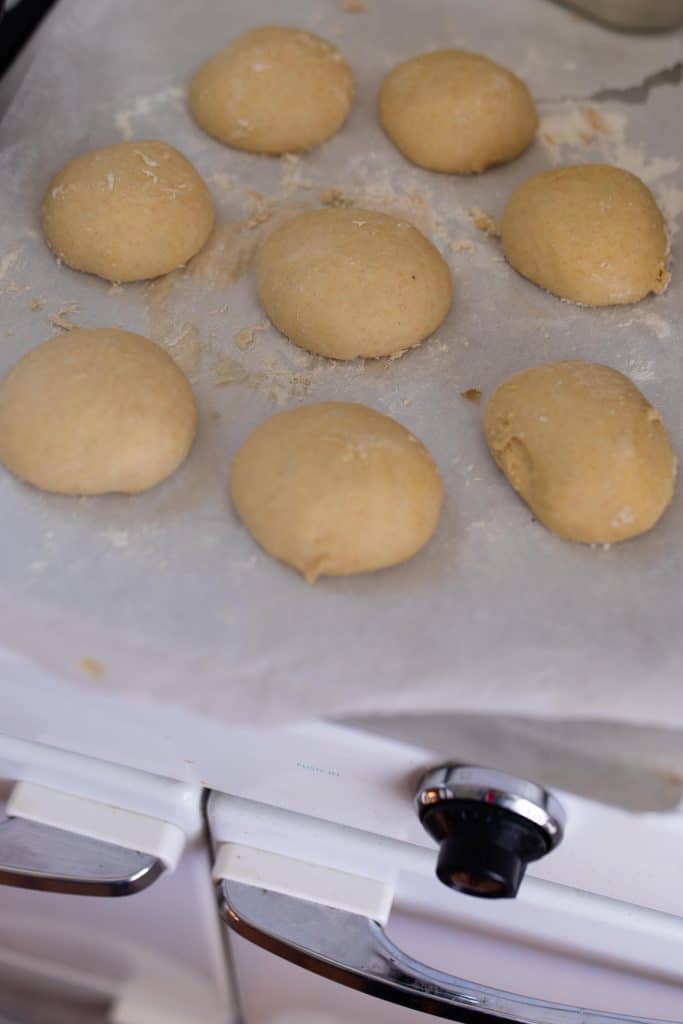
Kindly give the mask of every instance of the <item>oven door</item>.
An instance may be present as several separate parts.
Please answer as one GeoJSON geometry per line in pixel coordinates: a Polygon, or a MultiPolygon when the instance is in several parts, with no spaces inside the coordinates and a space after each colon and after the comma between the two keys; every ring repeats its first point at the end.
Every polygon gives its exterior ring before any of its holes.
{"type": "Polygon", "coordinates": [[[210,875],[210,858],[204,832],[201,787],[0,735],[0,1024],[45,1024],[82,1024],[153,1024],[233,1024],[239,1017],[210,875]]]}
{"type": "Polygon", "coordinates": [[[247,1019],[257,1024],[276,1019],[280,1007],[288,1008],[287,1020],[316,1020],[319,1012],[326,1023],[353,1019],[358,1024],[415,1024],[425,1015],[470,1024],[623,1024],[683,1021],[683,986],[667,972],[623,970],[534,942],[532,936],[514,938],[494,925],[471,920],[456,906],[450,915],[439,893],[420,876],[403,875],[387,924],[301,900],[234,883],[222,882],[224,918],[231,931],[230,944],[247,1019]],[[301,967],[318,976],[313,983],[302,982],[301,967]],[[271,980],[267,991],[258,982],[266,973],[271,980]],[[334,1017],[324,1016],[333,1005],[334,1017]]]}
{"type": "Polygon", "coordinates": [[[481,899],[445,888],[434,876],[438,850],[417,821],[414,806],[415,787],[423,771],[435,767],[428,752],[363,736],[349,730],[312,724],[309,729],[282,730],[278,745],[236,766],[233,793],[212,793],[207,807],[214,848],[214,873],[226,925],[240,937],[322,977],[411,1010],[468,1024],[519,1022],[533,1024],[650,1024],[655,1021],[683,1022],[683,895],[678,879],[683,858],[683,806],[659,813],[624,810],[561,791],[555,793],[567,813],[566,833],[560,848],[530,867],[516,899],[481,899]]]}
{"type": "Polygon", "coordinates": [[[210,878],[209,859],[204,845],[187,848],[174,872],[165,872],[155,883],[130,899],[115,899],[0,886],[0,1024],[46,1024],[157,1024],[235,1024],[239,1018],[210,878]]]}

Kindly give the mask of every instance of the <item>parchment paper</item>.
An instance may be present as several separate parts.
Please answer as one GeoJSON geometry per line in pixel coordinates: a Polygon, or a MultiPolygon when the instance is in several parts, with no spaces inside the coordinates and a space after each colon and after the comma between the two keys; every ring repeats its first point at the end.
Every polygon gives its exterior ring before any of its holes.
{"type": "Polygon", "coordinates": [[[275,5],[264,0],[183,3],[178,0],[60,0],[41,32],[31,66],[0,127],[0,371],[67,322],[85,326],[121,325],[167,344],[193,379],[202,412],[198,441],[187,463],[170,481],[144,496],[76,500],[42,495],[1,472],[0,648],[68,680],[158,699],[234,721],[349,713],[463,710],[683,726],[683,503],[680,486],[672,506],[650,535],[606,550],[565,543],[536,524],[489,459],[481,431],[481,408],[460,396],[467,388],[489,393],[509,373],[542,361],[579,357],[605,362],[630,375],[663,413],[675,446],[683,451],[681,325],[683,281],[676,233],[672,285],[665,295],[621,309],[587,310],[556,300],[517,276],[504,262],[498,240],[478,230],[468,212],[474,207],[497,219],[514,185],[552,163],[606,159],[634,170],[650,184],[676,232],[682,207],[680,35],[633,37],[614,34],[544,0],[366,0],[366,13],[348,14],[336,0],[275,5]],[[279,408],[331,398],[365,402],[396,417],[428,444],[445,478],[447,498],[438,534],[426,550],[403,567],[362,577],[322,580],[312,587],[261,552],[232,514],[226,490],[230,457],[252,428],[279,408]],[[341,365],[307,356],[269,327],[256,302],[248,255],[282,210],[319,203],[333,186],[359,203],[409,215],[432,237],[450,263],[455,283],[455,306],[437,336],[401,359],[341,365]],[[75,153],[127,137],[165,139],[183,150],[209,181],[221,222],[242,222],[219,237],[224,250],[169,281],[120,289],[57,265],[39,235],[39,201],[52,173],[75,153]],[[259,158],[229,150],[200,133],[184,107],[187,82],[197,64],[237,32],[275,20],[307,27],[334,40],[348,57],[358,78],[358,99],[347,125],[331,142],[298,160],[259,158]],[[470,178],[433,175],[403,162],[376,124],[373,99],[384,72],[401,58],[446,44],[484,51],[526,77],[544,115],[539,142],[514,164],[470,178]]]}

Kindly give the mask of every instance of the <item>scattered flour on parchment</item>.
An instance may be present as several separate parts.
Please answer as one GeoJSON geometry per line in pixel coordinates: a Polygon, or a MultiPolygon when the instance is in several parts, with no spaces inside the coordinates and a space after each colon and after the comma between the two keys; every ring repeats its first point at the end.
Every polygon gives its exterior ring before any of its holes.
{"type": "Polygon", "coordinates": [[[660,341],[670,338],[672,334],[672,328],[671,323],[658,313],[650,311],[638,313],[638,320],[652,331],[660,341]]]}
{"type": "Polygon", "coordinates": [[[255,339],[255,335],[259,332],[263,332],[267,330],[267,323],[260,321],[252,325],[244,327],[237,332],[234,337],[235,343],[240,350],[245,351],[253,346],[255,339]]]}
{"type": "Polygon", "coordinates": [[[599,145],[609,139],[623,138],[625,130],[626,118],[624,114],[615,112],[607,113],[594,107],[568,102],[541,115],[538,138],[552,164],[559,164],[565,161],[564,148],[573,149],[595,145],[599,145]]]}
{"type": "Polygon", "coordinates": [[[638,383],[646,383],[657,379],[655,364],[652,360],[636,359],[632,359],[629,362],[628,376],[634,381],[638,383]]]}
{"type": "Polygon", "coordinates": [[[498,237],[500,233],[498,226],[493,218],[487,213],[476,207],[472,207],[469,211],[469,217],[476,228],[485,234],[490,237],[498,237]]]}
{"type": "Polygon", "coordinates": [[[72,317],[80,311],[79,303],[71,301],[62,304],[56,312],[48,316],[47,320],[49,324],[62,330],[69,331],[78,327],[78,324],[73,322],[72,317]]]}
{"type": "Polygon", "coordinates": [[[117,111],[114,116],[115,127],[121,137],[125,141],[133,138],[137,130],[134,125],[135,119],[148,116],[170,100],[178,107],[184,102],[185,90],[179,86],[170,86],[165,89],[136,98],[129,108],[117,111]]]}
{"type": "Polygon", "coordinates": [[[300,156],[296,154],[284,154],[281,160],[283,170],[280,181],[281,188],[286,196],[297,190],[310,190],[315,187],[315,183],[312,177],[305,175],[302,168],[302,161],[300,156]]]}
{"type": "Polygon", "coordinates": [[[459,236],[463,228],[472,230],[472,218],[466,209],[455,201],[450,204],[448,222],[436,212],[434,198],[429,188],[421,180],[419,185],[408,180],[402,187],[397,187],[389,170],[373,166],[360,160],[353,168],[354,184],[352,188],[344,188],[334,185],[327,185],[318,192],[318,199],[323,205],[335,208],[354,206],[382,212],[409,222],[425,234],[446,253],[454,243],[454,251],[473,251],[476,247],[469,240],[453,236],[455,230],[459,236]]]}
{"type": "Polygon", "coordinates": [[[305,397],[312,386],[317,370],[297,371],[277,357],[271,357],[263,361],[258,369],[247,369],[240,361],[229,356],[221,356],[211,365],[210,372],[213,385],[217,387],[224,387],[232,385],[243,385],[265,395],[268,399],[279,407],[286,405],[291,400],[305,397]]]}
{"type": "Polygon", "coordinates": [[[184,322],[177,333],[165,336],[160,339],[171,356],[182,371],[191,379],[195,377],[199,369],[204,346],[196,326],[189,322],[184,322]]]}
{"type": "Polygon", "coordinates": [[[8,273],[17,263],[21,250],[17,249],[6,254],[0,258],[0,282],[4,279],[8,273]]]}
{"type": "Polygon", "coordinates": [[[683,212],[683,189],[668,183],[660,183],[656,190],[658,203],[666,219],[670,236],[672,237],[679,231],[679,223],[680,217],[683,212]]]}
{"type": "Polygon", "coordinates": [[[322,205],[334,208],[348,207],[353,205],[353,200],[345,194],[342,188],[335,186],[327,186],[318,193],[318,198],[322,205]]]}
{"type": "Polygon", "coordinates": [[[620,323],[621,328],[628,328],[634,325],[645,328],[653,334],[659,340],[664,341],[671,338],[673,331],[671,322],[657,312],[635,308],[632,316],[620,323]]]}
{"type": "Polygon", "coordinates": [[[105,531],[103,535],[112,548],[120,550],[127,548],[129,544],[129,536],[128,531],[117,529],[111,529],[105,531]]]}
{"type": "Polygon", "coordinates": [[[473,252],[475,249],[474,243],[469,239],[463,239],[461,240],[454,240],[450,242],[448,247],[450,251],[454,253],[463,252],[473,252]]]}
{"type": "Polygon", "coordinates": [[[227,174],[223,172],[215,172],[210,176],[209,180],[220,188],[222,189],[231,190],[235,188],[237,184],[236,176],[227,174]]]}
{"type": "Polygon", "coordinates": [[[276,197],[266,196],[261,192],[251,189],[246,189],[243,204],[246,216],[246,227],[252,229],[257,227],[269,220],[274,214],[278,204],[276,197]]]}

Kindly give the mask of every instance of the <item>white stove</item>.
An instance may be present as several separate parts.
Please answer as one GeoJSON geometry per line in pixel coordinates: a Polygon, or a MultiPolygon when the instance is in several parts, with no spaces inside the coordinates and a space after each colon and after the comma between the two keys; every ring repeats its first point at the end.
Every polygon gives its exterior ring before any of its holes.
{"type": "Polygon", "coordinates": [[[29,1002],[64,1007],[64,1019],[139,1024],[163,1021],[262,1024],[315,1020],[419,1021],[421,1013],[476,1024],[498,1021],[545,1022],[683,1021],[683,806],[638,812],[541,785],[529,786],[501,771],[500,752],[490,751],[495,770],[461,769],[424,776],[445,760],[429,748],[330,723],[310,722],[275,729],[232,728],[157,707],[154,723],[138,702],[48,687],[28,706],[25,691],[6,676],[0,775],[5,780],[7,820],[0,824],[0,994],[0,1012],[19,1022],[54,1019],[26,1009],[29,1002]],[[520,883],[516,899],[480,899],[497,888],[520,883]],[[21,739],[21,731],[39,733],[38,716],[49,742],[21,739]],[[530,860],[522,882],[514,872],[530,860]],[[278,977],[288,996],[269,979],[278,977]]]}
{"type": "MultiPolygon", "coordinates": [[[[683,790],[674,766],[683,766],[681,733],[591,732],[591,742],[565,743],[570,725],[468,719],[355,722],[349,726],[311,721],[281,728],[236,728],[187,710],[138,697],[72,686],[0,648],[0,833],[0,1024],[343,1024],[414,1024],[439,1017],[468,1023],[587,1024],[683,1020],[683,790]],[[515,898],[489,898],[517,890],[515,898]]],[[[22,60],[0,86],[0,113],[4,110],[27,65],[22,60]]]]}

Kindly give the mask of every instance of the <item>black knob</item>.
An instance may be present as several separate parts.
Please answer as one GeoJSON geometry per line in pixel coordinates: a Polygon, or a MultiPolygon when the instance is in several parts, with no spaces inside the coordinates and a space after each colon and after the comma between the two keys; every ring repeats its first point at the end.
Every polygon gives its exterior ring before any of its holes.
{"type": "Polygon", "coordinates": [[[471,800],[456,800],[430,806],[422,816],[422,824],[440,845],[436,873],[441,882],[454,889],[484,898],[500,898],[516,896],[528,863],[538,859],[548,852],[550,847],[548,838],[540,828],[516,814],[500,807],[487,805],[471,800]]]}
{"type": "Polygon", "coordinates": [[[436,874],[445,885],[467,894],[488,899],[515,897],[519,890],[527,865],[548,853],[561,840],[564,821],[562,809],[552,796],[536,784],[487,769],[460,765],[448,765],[433,771],[424,779],[417,796],[418,813],[423,826],[439,845],[436,874]]]}

